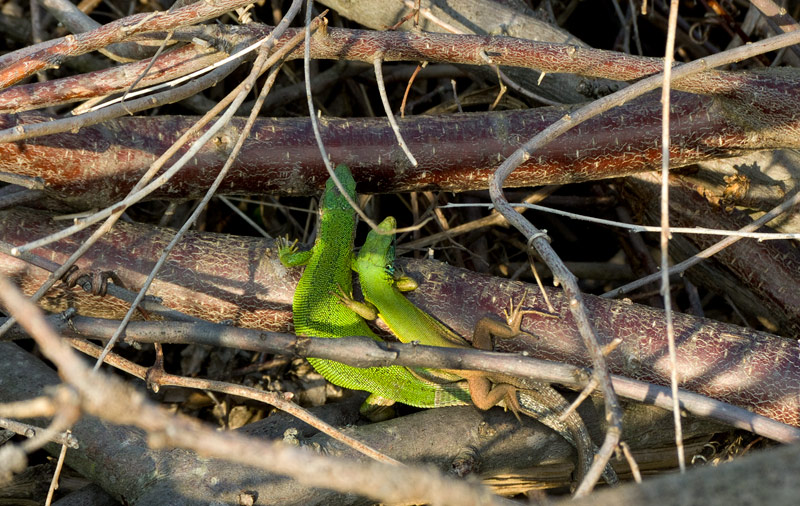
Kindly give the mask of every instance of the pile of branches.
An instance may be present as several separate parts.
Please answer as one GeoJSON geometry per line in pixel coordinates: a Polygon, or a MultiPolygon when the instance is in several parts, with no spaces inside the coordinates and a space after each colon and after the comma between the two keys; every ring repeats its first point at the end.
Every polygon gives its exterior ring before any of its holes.
{"type": "MultiPolygon", "coordinates": [[[[399,365],[502,372],[582,391],[578,409],[600,447],[593,471],[574,491],[588,496],[609,458],[620,476],[640,481],[642,473],[690,466],[800,439],[800,355],[795,351],[800,307],[796,177],[800,100],[800,31],[792,17],[771,1],[609,2],[494,0],[392,0],[307,2],[274,0],[265,6],[237,0],[132,4],[43,0],[24,5],[8,0],[0,14],[0,285],[0,385],[0,478],[11,501],[90,500],[133,504],[394,502],[486,505],[538,489],[569,493],[574,449],[541,425],[495,409],[445,408],[418,412],[400,407],[397,419],[371,424],[357,418],[361,396],[335,389],[312,371],[303,357],[328,358],[359,366],[399,365]],[[287,235],[313,242],[315,200],[328,178],[330,161],[351,167],[366,215],[377,220],[391,213],[415,231],[398,237],[401,270],[421,282],[411,301],[467,338],[481,316],[502,314],[510,298],[542,312],[525,316],[525,336],[495,343],[505,354],[293,336],[292,295],[302,271],[281,266],[273,238],[287,235]]],[[[601,492],[586,501],[704,500],[707,483],[724,483],[732,501],[747,493],[784,491],[789,502],[797,452],[789,446],[731,464],[601,492]]]]}

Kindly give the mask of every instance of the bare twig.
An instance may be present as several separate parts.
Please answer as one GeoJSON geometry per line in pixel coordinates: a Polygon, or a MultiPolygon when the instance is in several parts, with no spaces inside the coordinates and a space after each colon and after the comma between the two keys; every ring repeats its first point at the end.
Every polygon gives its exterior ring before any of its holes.
{"type": "Polygon", "coordinates": [[[306,7],[306,20],[304,34],[304,50],[303,54],[304,62],[304,70],[307,104],[309,112],[309,116],[317,146],[326,169],[331,179],[341,194],[351,207],[365,223],[369,225],[371,229],[377,229],[377,224],[367,216],[357,203],[351,198],[349,194],[335,175],[333,166],[324,144],[320,131],[312,96],[310,63],[311,29],[310,25],[313,0],[307,0],[306,7]]]}
{"type": "MultiPolygon", "coordinates": [[[[745,236],[741,235],[731,235],[687,259],[675,265],[668,269],[668,275],[680,274],[705,259],[711,257],[716,253],[737,242],[745,236]]],[[[800,205],[800,192],[792,195],[779,205],[752,222],[737,231],[744,233],[757,230],[782,214],[786,213],[796,206],[800,205]]],[[[661,273],[655,273],[649,276],[644,277],[603,294],[602,297],[616,297],[628,293],[660,278],[661,273]]]]}
{"type": "MultiPolygon", "coordinates": [[[[520,203],[511,204],[520,208],[529,209],[582,221],[620,228],[636,233],[650,232],[660,233],[664,229],[660,226],[651,226],[634,224],[620,221],[609,220],[562,210],[530,203],[526,200],[520,203]]],[[[752,232],[741,230],[730,230],[701,227],[672,227],[668,228],[670,234],[733,236],[744,238],[756,239],[760,241],[779,240],[800,240],[800,233],[764,232],[752,232]]],[[[438,209],[450,209],[472,207],[493,207],[493,204],[455,203],[441,206],[438,209]]],[[[409,250],[412,246],[406,246],[409,250]]]]}
{"type": "MultiPolygon", "coordinates": [[[[334,340],[321,338],[300,338],[293,334],[260,331],[209,323],[149,322],[130,322],[125,338],[142,343],[200,344],[303,357],[311,356],[333,360],[358,367],[372,367],[393,365],[450,369],[482,370],[564,385],[581,390],[587,383],[583,370],[571,365],[505,353],[470,349],[443,348],[399,343],[378,343],[368,338],[343,338],[334,340]]],[[[707,417],[784,442],[800,440],[800,428],[795,428],[736,406],[685,390],[680,390],[681,408],[696,415],[707,417]]],[[[668,409],[672,408],[673,403],[669,388],[615,375],[612,377],[615,390],[624,397],[668,409]]],[[[84,338],[109,339],[118,322],[86,317],[74,317],[71,328],[65,327],[65,332],[73,332],[84,338]]],[[[89,345],[75,342],[74,346],[83,349],[89,345]]]]}
{"type": "Polygon", "coordinates": [[[48,41],[20,50],[0,56],[0,89],[10,85],[40,70],[57,66],[64,58],[76,56],[102,48],[114,42],[119,42],[137,34],[170,29],[197,23],[219,16],[230,10],[248,4],[249,0],[220,0],[212,3],[193,3],[172,12],[141,13],[112,22],[90,31],[48,41]]]}
{"type": "Polygon", "coordinates": [[[662,89],[662,141],[661,190],[661,228],[660,239],[661,261],[661,294],[664,300],[665,317],[670,367],[670,382],[674,401],[673,416],[679,468],[682,473],[686,471],[685,457],[678,397],[678,371],[669,276],[669,240],[670,236],[669,221],[669,160],[670,138],[669,131],[671,74],[674,57],[675,35],[679,4],[677,0],[671,0],[669,15],[662,89]]]}
{"type": "MultiPolygon", "coordinates": [[[[772,30],[776,33],[782,32],[787,33],[798,29],[800,26],[784,9],[780,7],[772,0],[752,0],[751,2],[763,15],[765,20],[772,30]]],[[[800,48],[794,45],[788,47],[800,58],[800,48]]]]}
{"type": "Polygon", "coordinates": [[[398,143],[410,162],[412,166],[416,167],[418,163],[406,144],[403,138],[398,125],[396,121],[387,95],[383,78],[382,65],[382,58],[378,54],[373,63],[379,92],[386,116],[395,134],[398,143]]]}
{"type": "MultiPolygon", "coordinates": [[[[377,461],[397,465],[402,464],[353,438],[320,419],[300,406],[284,398],[282,394],[224,382],[166,374],[163,370],[153,373],[154,369],[147,369],[112,353],[105,354],[104,362],[148,382],[148,384],[160,386],[176,386],[184,388],[213,391],[250,399],[271,405],[291,415],[335,439],[342,442],[359,452],[377,461]]],[[[70,338],[69,342],[73,347],[90,356],[99,359],[105,350],[81,339],[70,338]]]]}
{"type": "MultiPolygon", "coordinates": [[[[0,427],[11,431],[29,438],[36,436],[42,433],[44,429],[31,425],[4,418],[0,418],[0,427]]],[[[49,434],[48,441],[49,441],[73,448],[77,448],[79,444],[75,437],[68,432],[58,432],[49,434]]],[[[48,400],[52,409],[36,411],[33,416],[51,416],[55,414],[55,406],[51,400],[48,400]]],[[[8,405],[0,406],[0,411],[5,414],[21,408],[24,401],[11,406],[8,405]]],[[[29,416],[33,413],[28,410],[27,415],[29,416]]],[[[19,416],[10,413],[8,416],[19,416]]],[[[24,418],[28,416],[23,415],[18,417],[24,418]]]]}
{"type": "Polygon", "coordinates": [[[45,506],[50,506],[55,491],[58,487],[58,479],[61,473],[66,455],[67,447],[66,445],[62,445],[57,461],[57,465],[52,477],[45,504],[45,506]]]}

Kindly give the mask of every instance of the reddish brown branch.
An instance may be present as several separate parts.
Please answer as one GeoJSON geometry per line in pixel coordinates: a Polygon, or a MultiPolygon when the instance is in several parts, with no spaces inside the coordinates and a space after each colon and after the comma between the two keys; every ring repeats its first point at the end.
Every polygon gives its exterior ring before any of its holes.
{"type": "MultiPolygon", "coordinates": [[[[164,305],[216,321],[230,319],[237,325],[282,331],[288,329],[291,318],[291,294],[299,272],[285,269],[278,261],[271,242],[254,239],[199,233],[193,233],[180,244],[153,285],[151,293],[164,299],[164,305]]],[[[800,360],[794,342],[739,327],[678,314],[675,318],[679,369],[684,380],[681,386],[793,425],[800,425],[800,360]]],[[[420,289],[411,296],[415,302],[467,337],[479,318],[488,314],[500,314],[510,297],[519,300],[526,289],[528,305],[544,310],[537,288],[492,277],[483,276],[430,261],[406,261],[400,263],[405,272],[420,281],[420,289]]],[[[586,296],[587,306],[603,345],[618,337],[624,342],[607,359],[613,373],[666,385],[668,378],[663,312],[642,306],[586,296]]],[[[128,287],[138,287],[171,235],[169,231],[144,226],[121,223],[78,263],[95,269],[114,270],[128,287]]],[[[525,329],[535,334],[537,339],[517,339],[498,343],[507,351],[528,351],[532,356],[582,365],[589,364],[584,346],[560,291],[549,292],[560,319],[527,316],[525,329]]],[[[19,244],[44,235],[60,227],[42,214],[30,211],[14,210],[0,213],[0,239],[19,244]]],[[[44,301],[51,310],[62,310],[70,304],[83,313],[119,318],[125,309],[111,299],[106,300],[59,288],[44,301]]],[[[1,271],[11,276],[30,294],[42,281],[46,274],[13,258],[2,256],[1,271]]],[[[81,235],[34,252],[61,262],[81,239],[81,235]]]]}
{"type": "MultiPolygon", "coordinates": [[[[16,86],[12,87],[0,92],[0,112],[18,112],[52,106],[107,95],[127,89],[147,68],[152,59],[147,59],[138,62],[61,79],[16,86]]],[[[228,56],[220,52],[210,52],[193,45],[189,45],[162,53],[136,88],[159,83],[185,75],[214,63],[228,56]]]]}
{"type": "Polygon", "coordinates": [[[194,24],[216,17],[234,9],[249,4],[247,0],[216,0],[212,2],[196,2],[171,12],[156,12],[136,14],[107,24],[91,31],[55,39],[1,56],[0,62],[0,90],[41,70],[58,66],[63,59],[84,54],[127,39],[136,34],[172,29],[194,24]]]}
{"type": "MultiPolygon", "coordinates": [[[[507,37],[426,33],[381,32],[330,28],[325,35],[314,36],[311,46],[311,58],[362,61],[371,64],[378,55],[385,61],[420,61],[477,65],[486,65],[485,54],[496,64],[513,67],[535,69],[550,73],[572,73],[587,77],[602,78],[626,81],[637,79],[660,72],[662,68],[662,60],[590,48],[507,37]]],[[[704,94],[733,94],[750,97],[749,102],[757,102],[756,97],[768,92],[768,87],[786,92],[785,87],[797,87],[798,76],[782,72],[767,72],[763,73],[708,71],[673,83],[673,89],[704,94]]],[[[274,27],[252,24],[245,26],[207,26],[185,29],[179,36],[188,39],[195,37],[212,41],[225,41],[230,48],[246,40],[255,41],[268,35],[274,27]]],[[[10,73],[13,65],[22,65],[36,54],[26,54],[26,50],[0,57],[0,68],[7,59],[10,73]]],[[[279,49],[296,35],[297,30],[288,30],[275,44],[279,49]]],[[[289,59],[302,57],[303,48],[299,47],[288,55],[289,59]]],[[[62,85],[48,85],[63,88],[62,100],[70,100],[69,90],[62,85]]],[[[4,94],[0,92],[0,110],[9,109],[4,94]]],[[[129,84],[138,74],[129,70],[129,84]]],[[[89,80],[89,75],[72,79],[89,80]]],[[[47,93],[55,96],[55,90],[47,93]]]]}
{"type": "MultiPolygon", "coordinates": [[[[334,161],[351,165],[363,192],[393,192],[435,188],[452,191],[485,188],[496,164],[515,150],[521,141],[566,113],[564,108],[545,108],[536,110],[467,114],[437,117],[421,116],[399,121],[402,134],[421,166],[410,168],[385,119],[326,119],[323,137],[334,161]]],[[[125,195],[151,163],[196,120],[190,117],[120,118],[101,125],[84,128],[77,134],[67,133],[14,143],[0,144],[0,171],[43,178],[51,195],[83,207],[105,205],[125,195]]],[[[566,133],[514,171],[506,183],[510,187],[583,181],[614,177],[651,169],[659,162],[660,150],[656,143],[660,129],[658,95],[652,94],[591,120],[566,133]]],[[[671,153],[673,167],[704,159],[734,155],[743,150],[798,146],[798,118],[790,118],[792,110],[800,110],[800,93],[785,96],[783,114],[765,115],[761,128],[752,128],[714,99],[683,94],[673,95],[671,153]]],[[[264,119],[259,120],[220,191],[229,194],[311,194],[319,191],[326,177],[307,119],[264,119]]],[[[224,143],[210,143],[153,198],[172,197],[188,198],[200,196],[225,161],[224,143]]],[[[0,127],[10,129],[19,122],[32,126],[48,117],[34,114],[0,116],[0,127]]],[[[229,128],[235,132],[241,125],[236,119],[229,128]]],[[[759,105],[753,104],[753,119],[759,105]]]]}

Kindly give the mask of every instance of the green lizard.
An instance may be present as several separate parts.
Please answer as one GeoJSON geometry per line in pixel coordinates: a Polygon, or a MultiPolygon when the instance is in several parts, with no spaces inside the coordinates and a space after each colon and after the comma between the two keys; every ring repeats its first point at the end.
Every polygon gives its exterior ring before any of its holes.
{"type": "MultiPolygon", "coordinates": [[[[395,229],[396,223],[394,217],[388,217],[379,226],[383,234],[371,230],[353,265],[353,269],[357,272],[366,303],[354,301],[349,291],[340,290],[337,294],[341,302],[368,319],[376,319],[379,315],[401,342],[417,342],[424,345],[455,347],[470,347],[470,343],[436,319],[412,304],[400,291],[415,288],[402,283],[410,278],[394,279],[394,237],[389,232],[395,229]]],[[[546,383],[527,381],[506,375],[476,371],[440,371],[427,369],[416,371],[419,376],[428,380],[446,382],[461,378],[467,381],[472,401],[479,409],[488,409],[501,403],[516,414],[522,412],[542,422],[555,430],[576,447],[578,454],[577,479],[581,480],[591,464],[596,449],[580,416],[573,411],[562,421],[558,416],[570,405],[563,396],[546,383]]],[[[520,325],[524,311],[512,304],[508,325],[490,318],[481,319],[475,327],[472,346],[487,350],[492,350],[491,336],[512,337],[521,334],[520,325]]],[[[617,483],[617,478],[609,464],[603,474],[608,483],[617,483]]]]}
{"type": "MultiPolygon", "coordinates": [[[[357,214],[329,178],[319,206],[319,230],[312,250],[299,252],[285,240],[279,240],[278,253],[281,261],[286,267],[307,265],[293,296],[293,320],[296,334],[301,335],[332,338],[348,336],[365,336],[380,340],[370,329],[364,320],[350,309],[340,304],[335,293],[337,288],[352,291],[352,275],[353,245],[357,214]]],[[[417,377],[409,370],[399,366],[364,368],[353,367],[329,360],[310,358],[309,362],[328,381],[345,388],[368,391],[372,394],[362,407],[362,413],[375,420],[392,410],[388,407],[396,401],[423,408],[465,404],[469,402],[469,393],[463,384],[440,384],[417,377]]],[[[356,199],[355,182],[349,169],[344,165],[339,165],[334,172],[352,199],[356,199]]]]}

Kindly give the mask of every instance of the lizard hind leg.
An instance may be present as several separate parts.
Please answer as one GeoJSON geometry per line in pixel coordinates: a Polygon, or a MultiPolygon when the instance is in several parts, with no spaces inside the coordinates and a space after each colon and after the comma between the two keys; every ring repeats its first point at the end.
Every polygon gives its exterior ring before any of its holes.
{"type": "Polygon", "coordinates": [[[510,410],[520,422],[521,420],[520,416],[521,408],[517,396],[517,387],[507,383],[494,383],[486,376],[482,374],[466,378],[469,386],[470,394],[473,403],[478,409],[487,410],[499,404],[503,403],[504,408],[510,410]]]}

